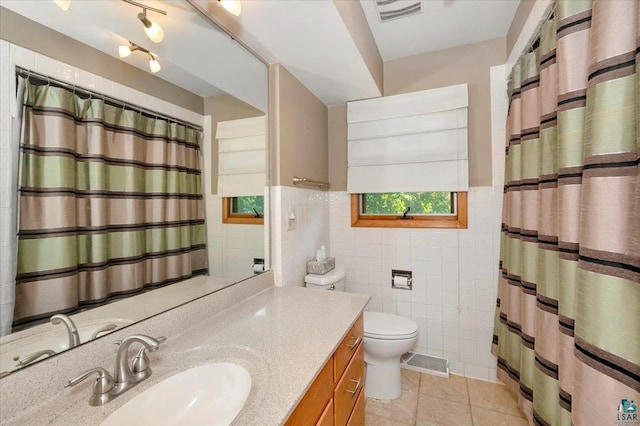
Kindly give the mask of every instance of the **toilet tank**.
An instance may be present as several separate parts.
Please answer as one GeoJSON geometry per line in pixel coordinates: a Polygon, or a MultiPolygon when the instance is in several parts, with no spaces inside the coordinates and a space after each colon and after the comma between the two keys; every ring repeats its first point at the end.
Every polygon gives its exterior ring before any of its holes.
{"type": "Polygon", "coordinates": [[[346,276],[344,270],[339,268],[334,269],[322,275],[311,274],[305,275],[305,283],[308,288],[331,290],[340,291],[345,291],[346,276]]]}

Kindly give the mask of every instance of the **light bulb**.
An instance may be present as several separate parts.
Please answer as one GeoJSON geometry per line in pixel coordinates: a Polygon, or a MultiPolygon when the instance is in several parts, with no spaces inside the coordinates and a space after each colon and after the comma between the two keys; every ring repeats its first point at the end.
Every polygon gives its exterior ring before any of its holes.
{"type": "Polygon", "coordinates": [[[241,5],[240,0],[219,0],[221,4],[227,11],[235,16],[239,16],[241,12],[241,5]]]}
{"type": "Polygon", "coordinates": [[[68,10],[70,6],[71,0],[53,0],[54,3],[60,8],[64,11],[66,11],[68,10]]]}
{"type": "Polygon", "coordinates": [[[118,53],[120,58],[124,58],[129,56],[132,52],[129,46],[125,45],[121,45],[118,49],[118,53]]]}
{"type": "Polygon", "coordinates": [[[158,43],[162,41],[164,36],[164,34],[162,28],[156,22],[149,20],[151,24],[148,28],[145,24],[145,26],[144,30],[147,35],[151,41],[158,43]]]}
{"type": "Polygon", "coordinates": [[[161,66],[154,56],[150,56],[149,65],[150,69],[152,73],[156,73],[161,70],[161,66]]]}

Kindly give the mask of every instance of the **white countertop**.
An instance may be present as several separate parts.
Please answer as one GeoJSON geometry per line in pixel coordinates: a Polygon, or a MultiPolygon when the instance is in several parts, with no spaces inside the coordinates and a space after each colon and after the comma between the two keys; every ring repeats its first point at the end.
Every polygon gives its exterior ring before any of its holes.
{"type": "Polygon", "coordinates": [[[186,369],[212,362],[234,362],[245,367],[252,375],[252,389],[246,404],[233,425],[281,425],[293,410],[367,303],[369,296],[296,287],[272,287],[217,313],[211,313],[209,317],[173,335],[155,352],[149,354],[153,376],[103,407],[92,407],[88,405],[91,386],[89,382],[72,389],[61,390],[62,397],[49,399],[35,409],[13,421],[17,424],[97,425],[131,398],[162,380],[186,369]]]}

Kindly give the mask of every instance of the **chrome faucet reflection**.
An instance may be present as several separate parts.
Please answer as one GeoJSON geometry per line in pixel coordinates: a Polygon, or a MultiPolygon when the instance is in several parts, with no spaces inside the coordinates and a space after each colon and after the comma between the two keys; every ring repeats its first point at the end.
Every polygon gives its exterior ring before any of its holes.
{"type": "Polygon", "coordinates": [[[35,361],[43,356],[51,356],[56,354],[56,352],[52,350],[41,350],[30,354],[22,358],[16,357],[12,360],[17,361],[16,366],[18,367],[26,365],[31,363],[35,361]]]}
{"type": "Polygon", "coordinates": [[[60,323],[64,324],[67,330],[68,336],[68,348],[72,348],[77,346],[81,343],[79,335],[77,328],[75,324],[71,319],[71,318],[64,314],[57,314],[50,317],[50,322],[55,325],[60,323]]]}
{"type": "Polygon", "coordinates": [[[66,387],[74,386],[96,373],[99,375],[93,385],[93,392],[89,400],[89,404],[93,406],[103,405],[115,398],[149,377],[152,373],[146,351],[154,351],[158,348],[160,344],[166,341],[166,337],[153,338],[145,335],[133,335],[126,338],[121,342],[117,353],[113,376],[107,371],[100,367],[90,369],[69,380],[65,386],[66,387]],[[128,350],[132,343],[141,343],[142,347],[130,362],[128,359],[128,350]]]}

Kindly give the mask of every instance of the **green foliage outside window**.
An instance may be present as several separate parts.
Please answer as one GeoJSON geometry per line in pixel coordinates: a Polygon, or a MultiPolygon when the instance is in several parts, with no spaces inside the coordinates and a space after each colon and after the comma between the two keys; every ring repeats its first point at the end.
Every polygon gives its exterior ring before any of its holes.
{"type": "Polygon", "coordinates": [[[449,215],[455,213],[454,193],[450,192],[396,192],[394,193],[368,193],[362,195],[362,214],[401,215],[405,212],[407,207],[410,207],[409,215],[440,215],[444,214],[449,215]]]}
{"type": "Polygon", "coordinates": [[[264,196],[243,196],[241,197],[233,197],[232,202],[232,214],[247,214],[256,215],[255,210],[262,216],[264,213],[264,196]]]}

